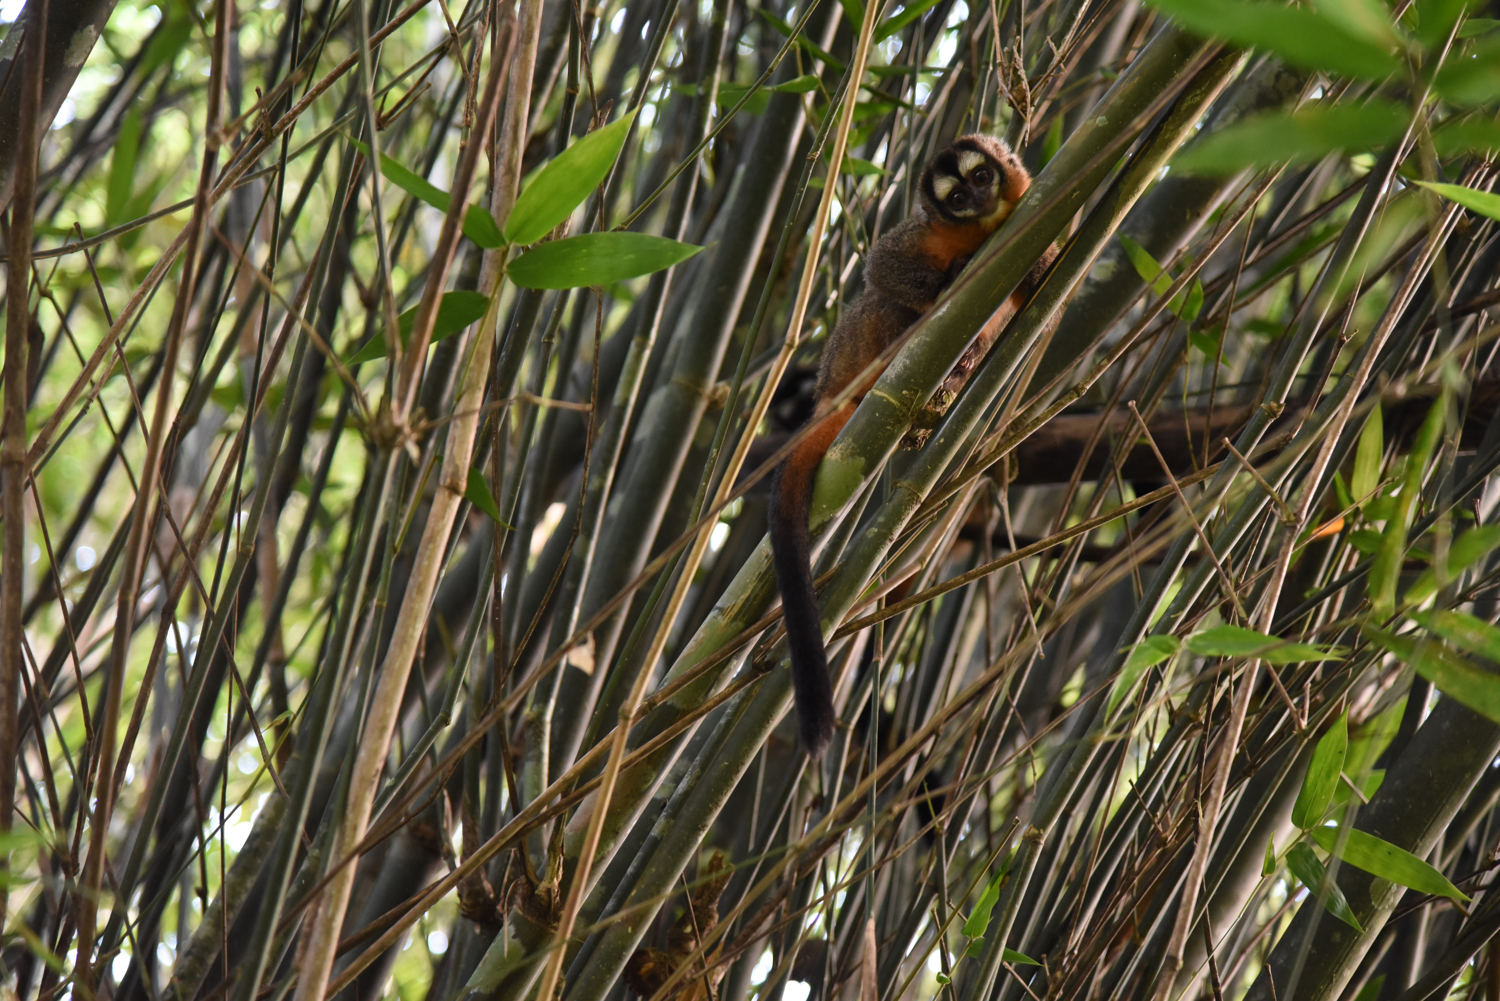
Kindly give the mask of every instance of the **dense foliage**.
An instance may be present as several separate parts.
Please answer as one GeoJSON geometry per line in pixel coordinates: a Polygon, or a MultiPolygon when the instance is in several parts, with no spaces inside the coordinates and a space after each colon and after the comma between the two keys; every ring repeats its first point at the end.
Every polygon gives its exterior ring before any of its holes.
{"type": "Polygon", "coordinates": [[[1175,999],[1500,999],[1500,615],[1500,172],[1500,8],[1463,0],[988,0],[600,0],[354,0],[18,0],[0,15],[0,201],[6,210],[4,403],[0,455],[0,984],[23,999],[667,999],[1175,999]],[[916,177],[929,157],[968,130],[1004,135],[1036,177],[1014,214],[906,337],[822,465],[813,510],[821,604],[842,723],[816,763],[798,750],[765,530],[768,474],[807,425],[825,335],[860,289],[862,253],[917,206],[916,177]],[[955,401],[927,404],[976,332],[1054,241],[1061,257],[955,401]]]}

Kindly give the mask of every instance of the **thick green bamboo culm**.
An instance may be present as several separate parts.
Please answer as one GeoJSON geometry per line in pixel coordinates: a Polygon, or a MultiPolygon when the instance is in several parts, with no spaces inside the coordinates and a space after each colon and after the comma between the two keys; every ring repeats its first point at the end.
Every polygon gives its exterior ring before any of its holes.
{"type": "Polygon", "coordinates": [[[0,696],[0,992],[27,1001],[1024,1001],[1495,1001],[1500,986],[1493,848],[1500,839],[1500,172],[1500,6],[1476,3],[1216,0],[600,0],[19,1],[0,21],[0,184],[6,356],[0,478],[0,696]],[[974,132],[1005,138],[1029,176],[1001,223],[889,350],[816,471],[809,530],[837,726],[817,761],[803,752],[766,529],[775,468],[814,429],[817,372],[836,328],[858,308],[874,246],[914,218],[933,253],[949,238],[923,170],[972,172],[983,161],[941,154],[974,132]],[[1023,285],[1029,294],[984,358],[964,357],[978,333],[1023,285]]]}

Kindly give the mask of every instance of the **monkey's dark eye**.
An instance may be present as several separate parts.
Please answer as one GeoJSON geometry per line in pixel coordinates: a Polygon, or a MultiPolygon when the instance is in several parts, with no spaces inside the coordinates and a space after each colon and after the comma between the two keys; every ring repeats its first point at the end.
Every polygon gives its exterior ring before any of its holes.
{"type": "Polygon", "coordinates": [[[992,175],[989,169],[984,167],[980,167],[973,172],[972,179],[975,184],[982,185],[988,185],[992,179],[992,175]]]}
{"type": "Polygon", "coordinates": [[[960,190],[952,192],[947,200],[949,204],[958,207],[963,205],[966,200],[965,193],[960,190]]]}

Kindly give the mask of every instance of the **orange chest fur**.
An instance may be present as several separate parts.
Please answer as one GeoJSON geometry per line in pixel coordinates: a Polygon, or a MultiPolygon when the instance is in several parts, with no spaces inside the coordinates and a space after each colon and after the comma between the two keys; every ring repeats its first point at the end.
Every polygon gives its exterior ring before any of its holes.
{"type": "Polygon", "coordinates": [[[963,225],[935,222],[930,225],[923,237],[921,248],[923,254],[935,269],[946,272],[956,260],[971,256],[997,227],[978,222],[963,225]]]}

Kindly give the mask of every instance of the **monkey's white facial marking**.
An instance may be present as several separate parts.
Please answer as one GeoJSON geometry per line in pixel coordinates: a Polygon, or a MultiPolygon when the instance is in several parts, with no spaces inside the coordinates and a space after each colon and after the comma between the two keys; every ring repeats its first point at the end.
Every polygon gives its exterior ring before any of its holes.
{"type": "Polygon", "coordinates": [[[933,193],[938,202],[944,202],[959,182],[955,178],[945,175],[940,175],[933,178],[933,193]]]}
{"type": "Polygon", "coordinates": [[[986,161],[984,155],[976,151],[970,150],[965,150],[959,153],[958,160],[960,171],[966,178],[977,167],[986,161]]]}

